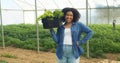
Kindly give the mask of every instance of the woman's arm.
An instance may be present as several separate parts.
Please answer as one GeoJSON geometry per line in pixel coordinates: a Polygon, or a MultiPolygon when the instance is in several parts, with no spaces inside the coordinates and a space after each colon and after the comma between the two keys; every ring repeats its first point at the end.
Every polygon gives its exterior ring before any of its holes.
{"type": "Polygon", "coordinates": [[[54,42],[58,43],[58,38],[57,40],[58,32],[55,34],[55,30],[54,32],[53,28],[50,29],[50,34],[52,38],[54,41],[54,42]]]}
{"type": "Polygon", "coordinates": [[[83,37],[84,38],[80,40],[79,43],[79,44],[83,44],[84,43],[88,41],[86,40],[88,40],[92,37],[93,33],[93,31],[87,26],[81,23],[80,24],[81,28],[81,32],[85,32],[87,34],[83,37]]]}

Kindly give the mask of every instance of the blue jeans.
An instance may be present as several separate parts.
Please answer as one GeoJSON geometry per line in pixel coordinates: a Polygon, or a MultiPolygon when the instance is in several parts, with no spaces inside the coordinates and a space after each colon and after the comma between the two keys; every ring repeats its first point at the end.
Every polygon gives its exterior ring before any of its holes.
{"type": "Polygon", "coordinates": [[[73,50],[72,45],[63,45],[63,54],[62,59],[58,59],[57,57],[57,62],[60,63],[79,63],[79,59],[80,58],[76,59],[73,54],[73,50]]]}

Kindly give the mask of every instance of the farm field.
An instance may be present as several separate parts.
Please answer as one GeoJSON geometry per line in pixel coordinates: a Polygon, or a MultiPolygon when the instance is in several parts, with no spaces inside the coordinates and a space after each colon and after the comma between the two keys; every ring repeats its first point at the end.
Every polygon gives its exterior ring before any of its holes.
{"type": "MultiPolygon", "coordinates": [[[[23,49],[11,47],[7,47],[4,49],[3,50],[1,46],[0,48],[0,60],[3,60],[8,62],[9,63],[57,63],[56,60],[56,58],[55,53],[48,52],[44,52],[40,51],[38,54],[36,51],[23,49]],[[9,55],[7,56],[5,58],[5,55],[9,55]],[[9,56],[13,56],[14,57],[9,57],[9,56]]],[[[117,57],[120,56],[120,54],[106,54],[107,59],[103,59],[101,58],[102,59],[92,58],[88,59],[84,57],[81,57],[80,59],[81,63],[120,63],[120,61],[116,61],[117,57]]]]}

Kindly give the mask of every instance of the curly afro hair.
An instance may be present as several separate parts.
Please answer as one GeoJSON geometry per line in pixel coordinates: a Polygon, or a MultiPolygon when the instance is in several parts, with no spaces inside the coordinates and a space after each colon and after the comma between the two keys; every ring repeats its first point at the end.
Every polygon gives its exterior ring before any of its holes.
{"type": "Polygon", "coordinates": [[[68,11],[72,11],[73,15],[73,22],[75,22],[79,21],[79,20],[81,16],[77,9],[73,8],[65,7],[67,8],[62,9],[62,11],[64,15],[62,19],[65,21],[65,16],[68,11]]]}

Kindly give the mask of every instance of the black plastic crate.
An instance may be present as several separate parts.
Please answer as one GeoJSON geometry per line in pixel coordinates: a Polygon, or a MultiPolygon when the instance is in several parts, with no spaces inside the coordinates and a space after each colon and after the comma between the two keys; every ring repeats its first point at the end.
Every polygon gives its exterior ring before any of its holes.
{"type": "Polygon", "coordinates": [[[51,20],[42,19],[43,27],[45,29],[56,28],[62,25],[62,20],[61,19],[57,19],[51,20]]]}

